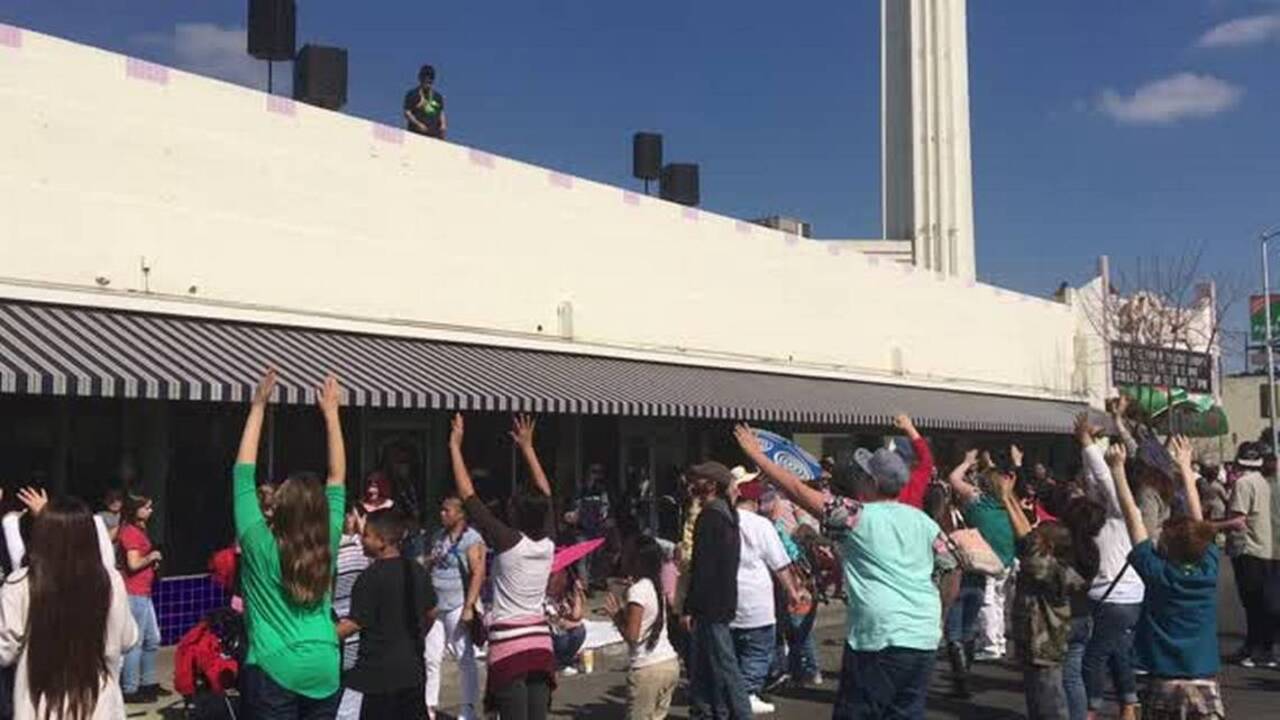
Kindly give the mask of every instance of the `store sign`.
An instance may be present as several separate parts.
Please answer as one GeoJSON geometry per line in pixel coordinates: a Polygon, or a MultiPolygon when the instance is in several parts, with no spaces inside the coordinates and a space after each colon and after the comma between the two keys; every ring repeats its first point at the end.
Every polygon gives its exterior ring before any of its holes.
{"type": "Polygon", "coordinates": [[[1209,354],[1123,343],[1111,343],[1112,383],[1117,386],[1156,386],[1181,389],[1191,392],[1212,392],[1213,363],[1209,354]]]}
{"type": "MultiPolygon", "coordinates": [[[[1250,339],[1252,343],[1266,345],[1266,306],[1262,295],[1250,296],[1250,339]]],[[[1280,339],[1280,294],[1271,294],[1270,299],[1270,307],[1273,341],[1280,339]]]]}

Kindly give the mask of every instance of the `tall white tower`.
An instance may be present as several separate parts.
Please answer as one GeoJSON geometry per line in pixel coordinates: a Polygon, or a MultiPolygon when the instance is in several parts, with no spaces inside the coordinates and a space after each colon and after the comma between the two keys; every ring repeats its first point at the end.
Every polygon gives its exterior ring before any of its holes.
{"type": "Polygon", "coordinates": [[[882,0],[882,210],[885,239],[912,240],[914,264],[942,274],[968,280],[975,278],[975,260],[966,27],[966,0],[882,0]]]}

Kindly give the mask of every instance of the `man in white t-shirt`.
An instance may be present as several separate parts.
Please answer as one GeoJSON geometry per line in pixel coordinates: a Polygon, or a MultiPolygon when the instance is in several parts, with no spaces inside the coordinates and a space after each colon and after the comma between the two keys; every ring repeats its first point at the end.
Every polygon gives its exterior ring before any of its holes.
{"type": "Polygon", "coordinates": [[[755,475],[740,468],[734,468],[737,512],[740,520],[741,553],[737,576],[738,594],[737,610],[730,627],[740,670],[755,714],[771,713],[775,708],[760,699],[759,695],[765,684],[774,656],[776,643],[775,632],[776,614],[772,576],[777,578],[789,598],[797,597],[789,570],[791,562],[772,523],[758,513],[758,502],[764,487],[755,475]]]}

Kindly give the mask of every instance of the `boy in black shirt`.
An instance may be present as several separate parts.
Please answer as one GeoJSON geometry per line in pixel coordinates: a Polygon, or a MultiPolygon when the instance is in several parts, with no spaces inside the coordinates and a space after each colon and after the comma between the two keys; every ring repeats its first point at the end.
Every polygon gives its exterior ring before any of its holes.
{"type": "Polygon", "coordinates": [[[362,542],[365,553],[373,562],[357,579],[352,589],[350,615],[338,622],[340,640],[358,632],[361,638],[356,665],[344,676],[344,686],[363,694],[360,718],[400,718],[418,720],[427,718],[424,696],[424,637],[434,621],[436,598],[427,572],[420,564],[401,556],[400,547],[409,526],[401,511],[394,508],[371,513],[367,516],[362,542]]]}

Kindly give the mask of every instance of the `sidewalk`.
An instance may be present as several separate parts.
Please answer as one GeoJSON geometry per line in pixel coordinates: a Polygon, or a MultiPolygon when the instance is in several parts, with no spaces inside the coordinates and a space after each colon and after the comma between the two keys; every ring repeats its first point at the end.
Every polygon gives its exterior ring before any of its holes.
{"type": "MultiPolygon", "coordinates": [[[[593,685],[592,679],[597,676],[624,677],[627,663],[626,647],[621,643],[614,643],[595,651],[593,674],[565,677],[560,682],[570,687],[585,683],[593,685]]],[[[174,695],[148,706],[129,706],[127,718],[182,718],[182,698],[174,695]]],[[[446,712],[456,709],[459,701],[456,663],[446,661],[442,668],[441,709],[446,712]]],[[[845,615],[844,604],[836,603],[820,607],[815,629],[843,626],[845,615]]],[[[172,690],[174,647],[165,647],[160,650],[156,663],[161,685],[172,690]]],[[[598,593],[588,603],[589,619],[604,620],[604,593],[598,593]]],[[[484,669],[482,661],[481,666],[481,688],[484,681],[484,669]]]]}

